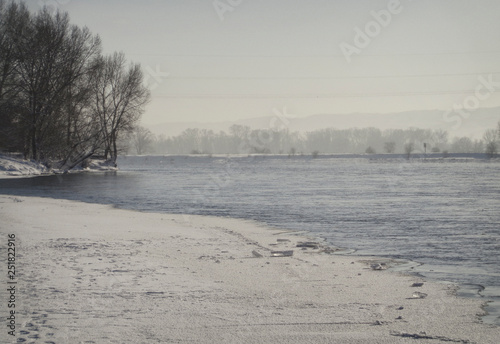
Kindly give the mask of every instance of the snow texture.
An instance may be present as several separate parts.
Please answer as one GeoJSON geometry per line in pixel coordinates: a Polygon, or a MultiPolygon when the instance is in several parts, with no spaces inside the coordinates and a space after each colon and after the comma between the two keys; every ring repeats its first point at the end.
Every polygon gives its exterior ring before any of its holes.
{"type": "MultiPolygon", "coordinates": [[[[0,219],[0,236],[6,239],[8,233],[16,234],[16,252],[19,257],[19,282],[22,287],[16,295],[16,338],[9,336],[5,327],[0,332],[0,342],[81,343],[372,343],[413,343],[417,340],[459,343],[498,343],[500,328],[481,324],[477,315],[483,313],[480,301],[455,297],[454,286],[429,282],[416,277],[394,273],[390,269],[374,270],[369,267],[374,264],[394,265],[396,261],[335,255],[321,242],[310,247],[297,247],[299,243],[318,241],[314,238],[302,237],[290,232],[267,228],[255,222],[207,217],[145,213],[116,209],[108,206],[42,198],[0,196],[0,219]],[[272,257],[270,252],[294,250],[293,256],[272,257]],[[415,293],[427,296],[415,298],[415,293]]],[[[1,240],[0,251],[7,256],[6,240],[1,240]]],[[[7,288],[0,288],[0,299],[7,300],[7,288]]]]}
{"type": "MultiPolygon", "coordinates": [[[[63,173],[63,171],[58,169],[48,168],[44,165],[33,160],[25,160],[15,155],[8,155],[0,154],[0,178],[24,177],[33,176],[37,176],[54,174],[63,173]]],[[[108,162],[101,160],[90,160],[86,162],[85,167],[77,167],[69,172],[79,172],[83,171],[90,172],[115,171],[117,168],[108,162]]]]}

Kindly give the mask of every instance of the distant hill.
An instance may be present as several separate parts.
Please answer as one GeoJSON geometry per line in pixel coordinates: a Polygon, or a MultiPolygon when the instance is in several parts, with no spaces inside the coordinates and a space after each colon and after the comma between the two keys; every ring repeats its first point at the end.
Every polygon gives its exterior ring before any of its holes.
{"type": "Polygon", "coordinates": [[[373,127],[381,129],[406,129],[412,127],[427,129],[442,129],[448,131],[451,137],[460,136],[467,136],[473,138],[481,138],[485,130],[496,128],[500,118],[500,107],[481,108],[471,112],[468,119],[458,113],[447,114],[443,111],[438,110],[410,111],[384,114],[370,113],[330,114],[318,114],[300,118],[270,116],[251,118],[242,120],[213,123],[207,122],[182,122],[164,123],[147,126],[152,132],[158,135],[163,134],[168,137],[178,135],[188,128],[194,128],[212,130],[216,132],[223,131],[227,132],[232,125],[246,125],[253,129],[278,128],[287,128],[291,131],[305,132],[328,128],[346,129],[356,127],[362,128],[367,127],[373,127]]]}

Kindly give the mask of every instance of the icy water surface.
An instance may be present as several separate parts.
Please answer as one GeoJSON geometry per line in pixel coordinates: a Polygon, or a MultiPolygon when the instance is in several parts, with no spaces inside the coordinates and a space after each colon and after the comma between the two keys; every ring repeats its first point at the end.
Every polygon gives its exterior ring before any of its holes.
{"type": "MultiPolygon", "coordinates": [[[[232,158],[202,157],[128,157],[119,159],[120,172],[103,174],[81,174],[0,181],[0,193],[8,194],[44,196],[118,205],[123,208],[159,212],[223,216],[256,220],[275,227],[311,232],[336,246],[356,250],[356,254],[382,256],[412,260],[425,264],[415,269],[426,276],[471,287],[472,293],[500,300],[500,163],[483,160],[418,160],[411,162],[396,159],[385,160],[296,157],[236,157],[232,158]]],[[[498,304],[492,304],[489,310],[497,313],[488,320],[500,323],[498,304]]]]}

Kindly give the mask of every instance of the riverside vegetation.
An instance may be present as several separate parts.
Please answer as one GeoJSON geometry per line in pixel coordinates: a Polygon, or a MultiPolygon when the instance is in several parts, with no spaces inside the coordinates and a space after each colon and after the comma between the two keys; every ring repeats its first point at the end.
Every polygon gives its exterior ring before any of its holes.
{"type": "Polygon", "coordinates": [[[30,12],[24,2],[0,0],[0,150],[22,152],[24,158],[55,165],[54,167],[67,171],[80,164],[88,158],[97,154],[115,164],[119,149],[117,142],[136,126],[150,97],[149,89],[144,85],[143,74],[140,65],[128,63],[123,53],[116,52],[108,56],[103,55],[100,37],[91,33],[88,28],[71,25],[68,13],[52,13],[45,7],[37,13],[30,12]]]}

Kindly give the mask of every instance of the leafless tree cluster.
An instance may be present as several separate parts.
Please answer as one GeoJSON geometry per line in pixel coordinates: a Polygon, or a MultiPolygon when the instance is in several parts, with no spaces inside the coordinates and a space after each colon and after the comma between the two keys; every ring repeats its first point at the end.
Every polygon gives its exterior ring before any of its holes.
{"type": "Polygon", "coordinates": [[[196,153],[209,154],[312,154],[316,156],[320,153],[328,154],[359,153],[373,154],[378,153],[403,153],[409,158],[414,154],[437,153],[476,153],[497,154],[500,131],[500,123],[498,130],[487,130],[481,140],[473,140],[467,137],[454,138],[450,140],[448,132],[441,130],[420,129],[416,128],[389,130],[380,130],[376,128],[368,128],[338,129],[330,128],[318,130],[302,134],[298,132],[291,132],[286,129],[279,130],[263,129],[252,129],[246,126],[236,125],[232,126],[227,134],[223,131],[216,133],[210,130],[200,129],[188,129],[179,135],[167,138],[163,136],[156,137],[144,128],[134,134],[134,142],[142,148],[135,150],[139,154],[151,153],[166,154],[192,154],[196,153]],[[141,140],[140,137],[148,138],[141,140]]]}
{"type": "Polygon", "coordinates": [[[39,161],[58,161],[62,168],[70,169],[94,154],[101,154],[115,163],[119,148],[117,144],[119,137],[130,132],[139,119],[149,98],[149,92],[143,83],[143,75],[139,65],[128,65],[123,54],[117,53],[110,56],[103,56],[99,36],[92,34],[86,27],[82,28],[71,24],[66,13],[53,14],[46,8],[35,14],[31,13],[23,3],[0,0],[0,148],[23,152],[25,157],[39,161]]]}
{"type": "Polygon", "coordinates": [[[485,143],[486,147],[485,152],[489,158],[497,157],[500,139],[500,121],[498,124],[498,129],[491,129],[486,131],[483,136],[483,140],[485,143]]]}
{"type": "Polygon", "coordinates": [[[414,128],[406,130],[388,130],[382,131],[376,128],[357,128],[341,130],[332,128],[317,130],[303,134],[285,129],[281,130],[262,129],[253,130],[248,126],[235,125],[230,128],[229,133],[223,132],[216,133],[210,130],[190,129],[185,130],[181,135],[169,138],[161,137],[156,138],[150,146],[156,153],[165,154],[214,153],[245,154],[249,153],[266,154],[288,154],[293,155],[298,153],[309,154],[316,152],[316,155],[320,153],[396,153],[404,151],[406,144],[411,143],[415,149],[422,143],[427,142],[436,151],[440,151],[448,144],[448,133],[441,130],[426,130],[414,128]]]}

